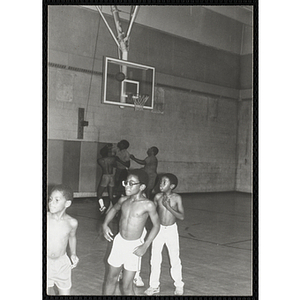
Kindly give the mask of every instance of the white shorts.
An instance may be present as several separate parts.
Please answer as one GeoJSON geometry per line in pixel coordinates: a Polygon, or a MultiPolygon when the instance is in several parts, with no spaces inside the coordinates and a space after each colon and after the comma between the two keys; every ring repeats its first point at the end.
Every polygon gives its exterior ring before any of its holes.
{"type": "Polygon", "coordinates": [[[139,246],[143,244],[143,242],[142,237],[136,240],[126,240],[118,233],[115,237],[113,243],[112,249],[108,259],[108,263],[112,266],[117,268],[122,266],[123,264],[125,269],[129,271],[138,271],[139,261],[140,257],[134,254],[133,253],[134,249],[139,246]]]}
{"type": "Polygon", "coordinates": [[[114,175],[112,174],[103,174],[102,177],[100,184],[101,187],[106,187],[108,186],[113,187],[115,186],[115,182],[114,175]]]}
{"type": "Polygon", "coordinates": [[[60,257],[54,259],[47,257],[47,287],[54,287],[54,283],[59,289],[70,289],[72,284],[71,283],[71,262],[67,254],[65,254],[60,257]]]}

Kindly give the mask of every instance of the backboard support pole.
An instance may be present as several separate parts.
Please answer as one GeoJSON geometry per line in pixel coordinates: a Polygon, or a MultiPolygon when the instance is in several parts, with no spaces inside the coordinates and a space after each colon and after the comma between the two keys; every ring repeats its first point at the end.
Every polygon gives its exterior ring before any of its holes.
{"type": "MultiPolygon", "coordinates": [[[[128,28],[126,34],[124,33],[120,20],[119,15],[119,11],[116,5],[111,5],[111,12],[114,19],[115,27],[116,28],[117,36],[115,36],[115,35],[110,27],[98,5],[96,7],[105,24],[116,43],[118,47],[119,53],[119,59],[121,59],[125,61],[128,61],[129,49],[129,38],[133,25],[133,24],[136,19],[138,13],[139,7],[140,6],[135,5],[131,10],[129,23],[128,28]]],[[[125,65],[121,66],[121,71],[125,76],[126,79],[127,77],[127,67],[128,66],[125,65]]],[[[125,96],[121,94],[120,97],[120,103],[124,103],[127,101],[126,100],[125,96]]],[[[120,108],[124,108],[124,106],[120,106],[120,108]]]]}
{"type": "Polygon", "coordinates": [[[120,47],[120,45],[114,34],[106,20],[104,16],[99,7],[100,6],[96,6],[96,8],[98,11],[103,20],[109,31],[111,35],[116,43],[118,47],[119,49],[120,47]]]}

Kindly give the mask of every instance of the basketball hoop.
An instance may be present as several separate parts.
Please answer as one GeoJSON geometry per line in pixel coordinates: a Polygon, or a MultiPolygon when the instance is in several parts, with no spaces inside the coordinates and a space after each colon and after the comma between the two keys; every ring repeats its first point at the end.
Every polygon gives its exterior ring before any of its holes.
{"type": "Polygon", "coordinates": [[[149,98],[149,96],[147,95],[135,95],[137,96],[132,96],[133,102],[134,102],[134,106],[136,111],[139,111],[143,110],[145,104],[149,98]]]}

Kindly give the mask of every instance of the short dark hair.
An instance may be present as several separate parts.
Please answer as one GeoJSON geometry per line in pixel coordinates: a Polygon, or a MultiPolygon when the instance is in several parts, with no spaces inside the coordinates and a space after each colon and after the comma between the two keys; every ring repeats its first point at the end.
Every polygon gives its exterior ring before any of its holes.
{"type": "Polygon", "coordinates": [[[131,175],[137,176],[138,179],[140,183],[144,184],[147,188],[148,182],[148,174],[142,169],[130,169],[132,170],[128,170],[128,176],[131,175]]]}
{"type": "Polygon", "coordinates": [[[102,157],[107,157],[108,155],[109,150],[108,152],[108,146],[107,145],[105,146],[104,147],[100,149],[100,153],[102,157]]]}
{"type": "Polygon", "coordinates": [[[178,183],[178,179],[174,174],[170,173],[165,173],[167,174],[163,174],[161,177],[162,180],[163,177],[167,177],[170,181],[170,183],[174,185],[174,186],[173,190],[174,189],[177,187],[178,183]]]}
{"type": "Polygon", "coordinates": [[[119,143],[123,144],[125,150],[126,149],[130,146],[128,145],[130,145],[128,141],[126,140],[121,140],[119,143]]]}
{"type": "Polygon", "coordinates": [[[50,193],[51,194],[53,193],[51,192],[57,191],[61,192],[66,199],[67,200],[73,201],[73,193],[72,189],[68,186],[63,184],[58,184],[60,185],[55,185],[52,189],[50,193]]]}
{"type": "Polygon", "coordinates": [[[157,147],[153,146],[152,148],[154,155],[157,155],[159,151],[159,149],[157,147]]]}

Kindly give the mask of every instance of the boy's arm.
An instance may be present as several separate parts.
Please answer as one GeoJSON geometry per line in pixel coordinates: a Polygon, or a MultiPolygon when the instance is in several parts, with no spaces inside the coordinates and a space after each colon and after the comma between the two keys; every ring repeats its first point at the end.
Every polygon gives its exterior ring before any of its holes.
{"type": "Polygon", "coordinates": [[[128,161],[123,161],[118,157],[116,155],[116,161],[120,163],[126,167],[129,168],[130,166],[130,160],[128,161]]]}
{"type": "Polygon", "coordinates": [[[156,194],[153,200],[154,203],[157,208],[158,205],[158,200],[161,196],[161,194],[159,193],[157,194],[156,194]]]}
{"type": "Polygon", "coordinates": [[[177,218],[181,220],[184,220],[184,209],[182,203],[182,199],[180,195],[176,195],[176,198],[177,210],[175,210],[171,207],[169,198],[168,200],[163,199],[163,205],[177,218]]]}
{"type": "Polygon", "coordinates": [[[110,209],[105,218],[104,222],[102,226],[103,230],[103,234],[106,240],[110,241],[109,242],[113,240],[113,234],[111,230],[108,226],[108,225],[113,219],[117,213],[119,211],[120,211],[122,204],[126,199],[126,197],[121,197],[117,203],[110,209]]]}
{"type": "Polygon", "coordinates": [[[146,241],[142,245],[137,247],[133,253],[138,256],[143,256],[146,252],[148,248],[158,233],[160,228],[160,222],[159,217],[156,210],[156,207],[152,201],[149,205],[149,216],[151,220],[153,225],[151,230],[148,236],[146,241]]]}
{"type": "Polygon", "coordinates": [[[97,160],[97,162],[101,167],[103,170],[104,166],[103,158],[101,158],[97,160]]]}
{"type": "Polygon", "coordinates": [[[136,162],[137,163],[142,165],[146,165],[146,161],[144,160],[142,160],[135,158],[135,156],[131,154],[130,157],[130,158],[136,162]]]}
{"type": "MultiPolygon", "coordinates": [[[[151,220],[152,224],[153,225],[151,230],[146,241],[145,240],[145,244],[147,244],[147,248],[148,248],[158,233],[160,228],[160,220],[158,214],[156,210],[156,206],[154,205],[152,205],[151,209],[149,211],[149,216],[151,220]]],[[[154,203],[150,203],[152,204],[154,203]]]]}
{"type": "Polygon", "coordinates": [[[77,241],[76,236],[76,231],[78,226],[78,222],[77,220],[72,218],[70,222],[71,228],[72,228],[70,232],[69,239],[69,246],[70,250],[71,258],[73,265],[72,263],[72,268],[76,267],[78,263],[79,259],[76,254],[76,245],[77,241]]]}

